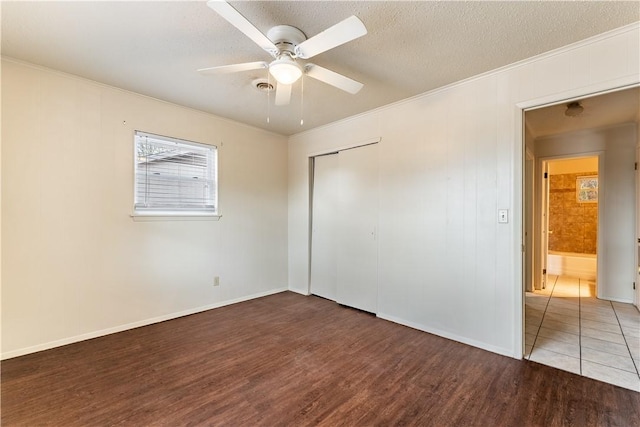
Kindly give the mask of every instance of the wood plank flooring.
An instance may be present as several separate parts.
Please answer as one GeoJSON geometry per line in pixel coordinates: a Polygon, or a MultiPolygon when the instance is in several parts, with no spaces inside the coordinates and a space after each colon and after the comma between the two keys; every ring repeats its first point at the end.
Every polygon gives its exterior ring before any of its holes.
{"type": "Polygon", "coordinates": [[[527,361],[508,358],[395,324],[323,299],[287,292],[1,362],[1,420],[3,426],[180,426],[184,425],[275,426],[461,425],[468,426],[640,425],[640,393],[527,361]]]}

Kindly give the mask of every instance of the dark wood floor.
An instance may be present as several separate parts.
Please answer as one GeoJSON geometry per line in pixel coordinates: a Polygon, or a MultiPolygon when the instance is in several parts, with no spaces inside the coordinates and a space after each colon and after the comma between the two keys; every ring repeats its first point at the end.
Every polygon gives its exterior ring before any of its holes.
{"type": "Polygon", "coordinates": [[[169,425],[281,426],[316,425],[338,426],[397,425],[471,426],[640,425],[640,394],[531,362],[515,360],[404,327],[322,299],[288,292],[1,362],[1,420],[3,426],[25,425],[82,426],[124,425],[128,426],[169,425]]]}

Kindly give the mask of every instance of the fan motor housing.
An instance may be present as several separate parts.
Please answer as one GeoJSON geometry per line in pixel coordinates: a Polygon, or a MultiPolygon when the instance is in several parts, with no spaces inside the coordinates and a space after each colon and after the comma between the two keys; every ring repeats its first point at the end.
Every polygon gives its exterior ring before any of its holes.
{"type": "Polygon", "coordinates": [[[286,51],[294,54],[295,47],[307,39],[306,35],[302,31],[295,27],[287,25],[279,25],[270,29],[267,33],[267,37],[279,48],[281,52],[286,51]]]}

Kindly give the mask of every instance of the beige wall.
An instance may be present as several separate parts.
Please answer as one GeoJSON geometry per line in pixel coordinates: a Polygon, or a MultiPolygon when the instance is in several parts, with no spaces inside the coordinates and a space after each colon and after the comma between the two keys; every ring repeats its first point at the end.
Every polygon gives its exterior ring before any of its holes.
{"type": "Polygon", "coordinates": [[[598,157],[583,157],[583,158],[556,160],[549,163],[548,168],[549,175],[562,174],[581,173],[585,171],[597,171],[598,167],[598,157]]]}
{"type": "Polygon", "coordinates": [[[2,356],[9,357],[155,321],[287,288],[287,195],[286,138],[217,117],[48,70],[2,60],[2,356]],[[133,206],[133,130],[140,130],[219,146],[220,214],[220,221],[173,220],[134,222],[130,216],[133,206]],[[220,276],[220,287],[213,287],[213,276],[220,276]]]}
{"type": "MultiPolygon", "coordinates": [[[[635,25],[519,64],[292,137],[289,144],[289,288],[298,292],[308,293],[309,263],[309,155],[380,137],[379,162],[380,208],[379,213],[378,316],[499,353],[522,357],[522,190],[523,138],[522,109],[640,82],[640,30],[635,25]],[[510,223],[499,225],[497,218],[498,209],[509,209],[510,223]]],[[[630,299],[629,292],[621,292],[619,299],[630,299]]]]}

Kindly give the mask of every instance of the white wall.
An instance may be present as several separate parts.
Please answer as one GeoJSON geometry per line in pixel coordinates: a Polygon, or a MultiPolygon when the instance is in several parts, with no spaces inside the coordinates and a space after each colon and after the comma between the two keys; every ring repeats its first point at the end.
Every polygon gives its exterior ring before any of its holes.
{"type": "Polygon", "coordinates": [[[635,279],[635,254],[636,246],[634,237],[635,223],[635,172],[634,168],[637,125],[633,123],[610,128],[579,131],[536,139],[536,153],[542,158],[589,153],[602,152],[602,168],[598,168],[600,180],[599,202],[600,208],[598,254],[598,278],[597,291],[600,298],[630,303],[634,300],[633,283],[635,279]]]}
{"type": "Polygon", "coordinates": [[[287,288],[287,138],[217,117],[59,73],[3,59],[2,74],[2,356],[6,358],[259,295],[275,292],[287,288]],[[219,146],[220,221],[164,221],[134,222],[131,217],[133,201],[133,133],[135,129],[219,146]],[[213,276],[220,276],[220,286],[213,288],[213,276]]]}
{"type": "Polygon", "coordinates": [[[375,137],[381,137],[380,152],[379,295],[379,316],[493,351],[518,357],[522,357],[522,162],[523,150],[521,109],[639,82],[640,27],[633,25],[529,61],[330,125],[293,136],[289,144],[289,289],[303,293],[308,292],[309,222],[309,192],[308,155],[375,137]],[[510,224],[497,224],[497,209],[510,209],[510,224]]]}

